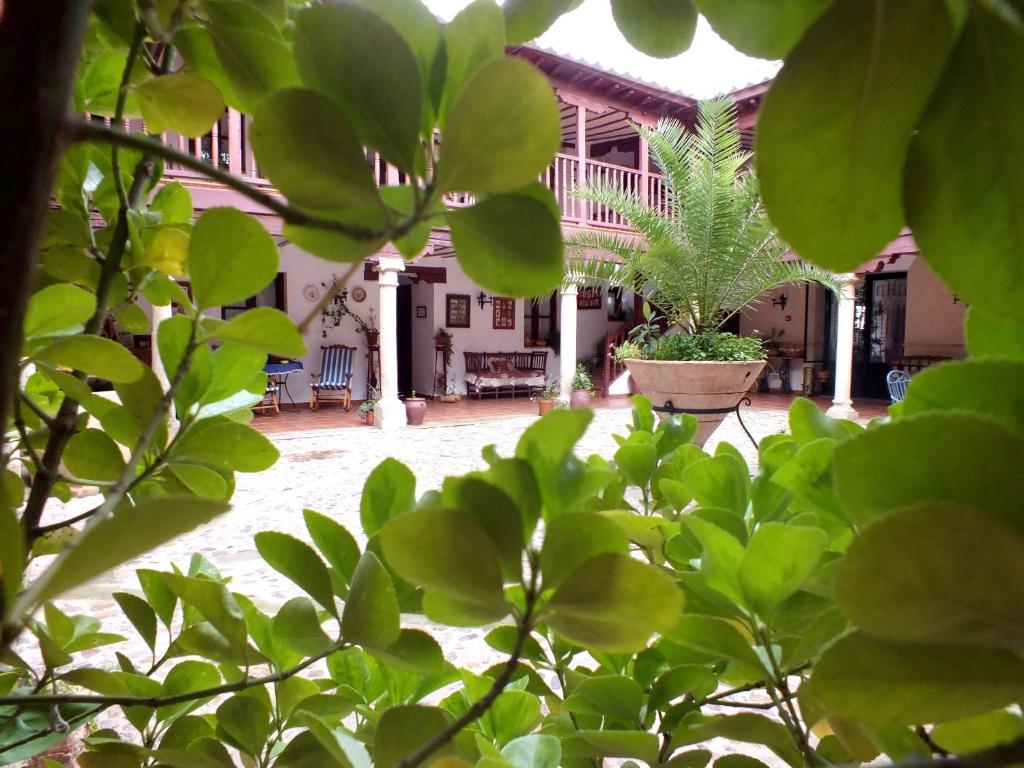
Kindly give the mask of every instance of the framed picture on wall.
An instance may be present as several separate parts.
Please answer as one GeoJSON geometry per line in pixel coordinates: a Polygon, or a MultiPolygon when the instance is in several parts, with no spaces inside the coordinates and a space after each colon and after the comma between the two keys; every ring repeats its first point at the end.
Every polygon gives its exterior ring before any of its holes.
{"type": "Polygon", "coordinates": [[[600,287],[592,286],[579,288],[577,296],[577,309],[582,310],[590,310],[601,309],[602,305],[602,292],[600,287]]]}
{"type": "Polygon", "coordinates": [[[515,300],[511,298],[492,297],[493,317],[493,329],[514,329],[515,325],[515,300]]]}
{"type": "Polygon", "coordinates": [[[461,294],[446,294],[446,316],[445,323],[446,327],[455,328],[470,328],[470,296],[461,294]]]}
{"type": "Polygon", "coordinates": [[[416,317],[422,319],[427,318],[427,309],[425,305],[418,305],[416,308],[416,317]]]}

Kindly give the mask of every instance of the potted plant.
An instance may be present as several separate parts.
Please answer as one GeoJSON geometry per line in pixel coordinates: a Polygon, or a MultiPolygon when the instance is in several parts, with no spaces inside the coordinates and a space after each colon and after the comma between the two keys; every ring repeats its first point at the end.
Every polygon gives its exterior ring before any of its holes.
{"type": "Polygon", "coordinates": [[[446,369],[450,367],[452,363],[453,351],[453,336],[445,329],[439,326],[434,338],[436,347],[443,349],[444,364],[446,369]]]}
{"type": "Polygon", "coordinates": [[[373,308],[369,309],[369,321],[366,322],[354,312],[350,312],[357,323],[357,332],[361,332],[365,335],[367,344],[370,347],[378,346],[379,340],[379,330],[376,325],[373,308]]]}
{"type": "Polygon", "coordinates": [[[538,406],[538,414],[542,416],[549,412],[556,406],[560,392],[559,383],[558,379],[551,379],[546,384],[536,398],[538,406]]]}
{"type": "Polygon", "coordinates": [[[638,126],[664,175],[665,203],[653,206],[612,184],[597,181],[580,186],[576,196],[603,204],[625,217],[642,236],[638,241],[605,233],[587,231],[570,238],[569,276],[578,282],[603,282],[640,294],[648,303],[645,330],[617,350],[640,391],[659,408],[671,401],[673,409],[695,413],[700,424],[696,442],[702,445],[729,411],[735,408],[765,366],[763,346],[758,339],[742,339],[721,331],[723,323],[773,290],[789,284],[812,281],[839,292],[832,274],[800,261],[781,259],[788,250],[762,208],[755,174],[747,168],[752,154],[743,151],[733,103],[721,99],[703,102],[699,107],[696,133],[690,134],[678,121],[662,120],[655,129],[638,126]],[[584,258],[587,251],[605,251],[615,258],[605,260],[584,258]],[[666,319],[657,327],[652,319],[654,311],[666,319]]]}
{"type": "Polygon", "coordinates": [[[581,362],[577,364],[571,383],[570,408],[585,408],[590,407],[591,403],[593,388],[592,380],[588,371],[584,363],[581,362]]]}
{"type": "Polygon", "coordinates": [[[444,393],[439,396],[440,402],[447,403],[454,403],[460,401],[460,395],[457,389],[455,376],[451,374],[445,384],[444,393]]]}
{"type": "Polygon", "coordinates": [[[379,399],[379,394],[375,388],[369,387],[367,395],[367,399],[358,407],[357,412],[365,421],[368,426],[373,426],[375,418],[375,407],[379,399]]]}
{"type": "Polygon", "coordinates": [[[414,389],[410,396],[405,399],[405,406],[407,417],[407,423],[412,426],[417,426],[423,424],[426,408],[426,400],[422,397],[418,397],[414,389]]]}

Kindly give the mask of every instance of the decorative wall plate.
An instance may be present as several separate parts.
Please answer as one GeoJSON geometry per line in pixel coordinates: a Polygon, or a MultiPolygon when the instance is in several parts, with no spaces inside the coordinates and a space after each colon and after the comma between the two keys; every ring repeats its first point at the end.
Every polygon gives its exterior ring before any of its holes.
{"type": "Polygon", "coordinates": [[[306,286],[303,290],[303,294],[307,301],[312,303],[317,301],[320,296],[320,289],[316,286],[311,284],[306,286]]]}
{"type": "Polygon", "coordinates": [[[366,298],[366,292],[364,288],[360,286],[358,286],[352,289],[352,297],[355,302],[359,303],[363,302],[366,298]]]}

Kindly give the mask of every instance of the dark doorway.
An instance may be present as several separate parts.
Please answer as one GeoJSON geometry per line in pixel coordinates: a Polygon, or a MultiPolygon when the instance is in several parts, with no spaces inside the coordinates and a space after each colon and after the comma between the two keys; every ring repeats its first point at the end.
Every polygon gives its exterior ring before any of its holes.
{"type": "Polygon", "coordinates": [[[400,284],[397,289],[397,304],[396,308],[397,332],[398,384],[399,395],[403,397],[408,396],[412,389],[412,284],[400,284]]]}
{"type": "Polygon", "coordinates": [[[883,399],[887,397],[886,376],[896,359],[903,356],[906,310],[906,273],[868,275],[864,283],[857,288],[855,311],[855,327],[851,395],[855,397],[883,399]]]}

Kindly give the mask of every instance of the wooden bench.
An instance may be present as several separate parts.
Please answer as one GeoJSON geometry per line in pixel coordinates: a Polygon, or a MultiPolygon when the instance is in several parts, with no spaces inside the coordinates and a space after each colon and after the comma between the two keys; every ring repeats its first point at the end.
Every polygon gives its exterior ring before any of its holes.
{"type": "Polygon", "coordinates": [[[543,390],[546,382],[546,369],[548,350],[525,352],[464,352],[466,376],[466,388],[467,396],[477,395],[477,399],[481,399],[484,393],[491,393],[496,397],[502,394],[510,394],[514,397],[518,394],[534,395],[543,390]]]}

